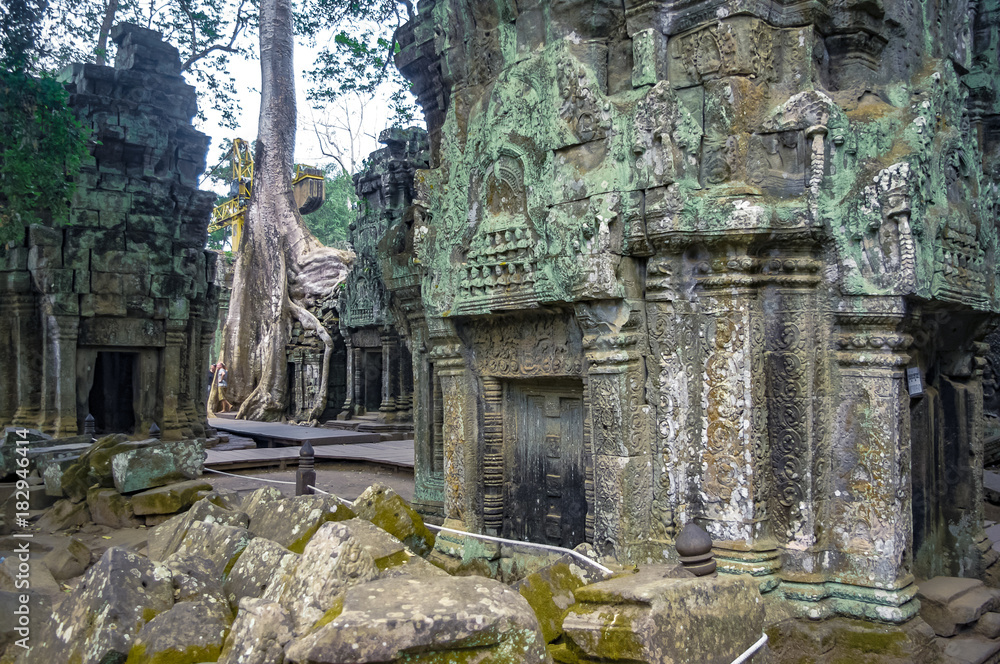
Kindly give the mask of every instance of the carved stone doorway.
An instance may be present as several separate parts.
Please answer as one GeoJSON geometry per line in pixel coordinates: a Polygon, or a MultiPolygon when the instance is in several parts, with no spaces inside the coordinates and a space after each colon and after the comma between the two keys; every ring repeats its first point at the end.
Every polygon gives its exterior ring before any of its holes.
{"type": "Polygon", "coordinates": [[[584,418],[582,381],[571,379],[544,379],[525,381],[506,381],[504,392],[504,437],[505,459],[508,470],[505,485],[503,536],[512,539],[533,541],[572,548],[585,541],[586,504],[583,423],[584,418]]]}
{"type": "Polygon", "coordinates": [[[134,376],[139,353],[100,351],[97,355],[94,367],[93,382],[88,399],[88,409],[95,419],[95,430],[96,434],[113,433],[134,433],[136,423],[135,412],[135,383],[134,376]]]}

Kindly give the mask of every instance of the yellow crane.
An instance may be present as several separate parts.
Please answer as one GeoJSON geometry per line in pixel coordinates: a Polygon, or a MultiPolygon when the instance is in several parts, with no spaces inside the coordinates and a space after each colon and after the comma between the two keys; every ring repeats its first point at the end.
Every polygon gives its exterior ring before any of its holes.
{"type": "MultiPolygon", "coordinates": [[[[230,198],[214,208],[208,231],[210,233],[226,228],[231,229],[231,246],[235,251],[239,248],[246,219],[246,213],[254,182],[254,164],[250,144],[246,141],[237,137],[227,155],[231,163],[230,182],[230,198]]],[[[325,200],[325,178],[322,170],[298,164],[293,179],[293,194],[300,213],[304,215],[314,212],[319,209],[325,200]]]]}

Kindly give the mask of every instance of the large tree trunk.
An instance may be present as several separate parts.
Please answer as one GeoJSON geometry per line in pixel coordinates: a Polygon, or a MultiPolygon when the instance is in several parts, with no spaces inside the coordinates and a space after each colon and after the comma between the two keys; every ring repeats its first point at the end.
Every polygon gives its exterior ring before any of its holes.
{"type": "Polygon", "coordinates": [[[291,181],[296,127],[291,0],[262,0],[260,14],[261,101],[253,188],[248,208],[246,228],[236,263],[229,312],[224,332],[222,354],[229,372],[227,398],[233,405],[239,404],[238,419],[283,420],[288,399],[285,346],[288,340],[293,317],[315,332],[325,345],[322,377],[310,419],[315,419],[324,411],[332,340],[322,325],[307,309],[319,296],[337,287],[344,278],[353,255],[324,247],[304,225],[293,198],[291,181]]]}

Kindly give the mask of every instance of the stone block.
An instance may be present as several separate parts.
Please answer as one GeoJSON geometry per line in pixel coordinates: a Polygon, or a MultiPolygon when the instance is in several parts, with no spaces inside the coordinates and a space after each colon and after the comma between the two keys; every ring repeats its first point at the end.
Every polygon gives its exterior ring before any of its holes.
{"type": "Polygon", "coordinates": [[[92,271],[90,279],[90,291],[95,294],[112,294],[119,295],[123,293],[122,275],[118,273],[109,273],[92,271]]]}
{"type": "Polygon", "coordinates": [[[0,563],[0,591],[28,591],[37,592],[50,597],[57,597],[61,595],[61,588],[49,570],[38,556],[29,556],[27,562],[21,559],[21,554],[9,555],[0,563]],[[23,584],[27,578],[27,587],[23,584]]]}
{"type": "Polygon", "coordinates": [[[90,292],[90,271],[85,269],[83,270],[74,270],[73,292],[79,294],[86,294],[90,292]]]}
{"type": "Polygon", "coordinates": [[[137,518],[131,500],[127,497],[110,488],[102,488],[96,487],[88,490],[87,501],[92,521],[97,524],[115,528],[134,528],[145,524],[142,519],[137,518]]]}
{"type": "Polygon", "coordinates": [[[64,499],[56,502],[36,523],[38,529],[47,532],[54,532],[84,525],[91,521],[89,510],[86,502],[75,503],[64,499]]]}
{"type": "Polygon", "coordinates": [[[196,503],[186,512],[171,518],[155,528],[150,535],[148,547],[148,556],[154,560],[163,560],[179,548],[188,529],[195,522],[202,521],[244,528],[248,525],[249,520],[245,512],[229,510],[216,504],[205,498],[196,503]]]}
{"type": "Polygon", "coordinates": [[[715,577],[677,578],[689,574],[676,566],[650,566],[635,575],[622,576],[579,588],[575,592],[577,603],[570,608],[563,622],[570,651],[587,658],[652,662],[730,662],[761,637],[764,626],[764,609],[756,580],[743,576],[720,575],[715,577]]]}
{"type": "Polygon", "coordinates": [[[199,480],[190,480],[159,487],[131,495],[132,506],[136,515],[171,514],[188,508],[212,490],[212,486],[206,482],[199,480]]]}
{"type": "Polygon", "coordinates": [[[403,660],[407,653],[418,652],[428,661],[457,661],[471,651],[481,655],[485,661],[550,662],[536,618],[524,598],[501,582],[477,577],[442,577],[434,579],[387,579],[348,588],[342,599],[324,614],[318,629],[289,643],[285,651],[288,662],[390,662],[403,660]],[[428,620],[434,629],[427,629],[428,620]]]}
{"type": "Polygon", "coordinates": [[[211,564],[215,575],[220,578],[225,578],[252,539],[250,532],[243,528],[199,521],[195,521],[188,527],[177,549],[177,554],[202,558],[211,564]]]}
{"type": "Polygon", "coordinates": [[[28,227],[28,242],[29,246],[37,246],[60,247],[63,243],[63,229],[39,224],[33,224],[28,227]]]}
{"type": "Polygon", "coordinates": [[[124,662],[129,653],[135,638],[144,625],[158,615],[170,609],[173,604],[173,591],[169,572],[135,553],[119,547],[112,547],[107,550],[96,564],[86,573],[74,592],[56,605],[50,620],[41,623],[39,632],[30,642],[31,647],[24,656],[28,662],[78,662],[82,664],[97,664],[103,662],[124,662]]]}
{"type": "Polygon", "coordinates": [[[324,523],[331,521],[342,521],[353,518],[355,514],[331,496],[299,496],[294,498],[284,498],[272,501],[264,500],[252,505],[247,511],[250,520],[248,529],[258,537],[265,537],[297,553],[301,553],[311,538],[324,523]]]}
{"type": "Polygon", "coordinates": [[[28,255],[28,269],[33,271],[36,270],[44,270],[63,267],[62,258],[62,246],[57,246],[36,245],[30,247],[28,255]]]}
{"type": "Polygon", "coordinates": [[[224,638],[228,631],[231,620],[214,605],[206,601],[187,601],[177,603],[170,609],[156,616],[140,630],[130,651],[129,661],[137,663],[177,662],[195,664],[199,662],[215,661],[221,652],[224,638]]]}
{"type": "Polygon", "coordinates": [[[337,596],[349,587],[371,581],[377,577],[378,570],[374,560],[364,549],[358,539],[352,536],[351,529],[342,523],[324,523],[305,547],[293,572],[274,579],[265,591],[263,599],[277,601],[291,613],[296,633],[302,633],[314,625],[333,604],[337,596]]]}
{"type": "Polygon", "coordinates": [[[282,664],[284,660],[284,647],[293,637],[291,618],[288,613],[279,603],[248,597],[240,602],[238,615],[232,626],[221,655],[218,660],[219,664],[282,664]]]}
{"type": "Polygon", "coordinates": [[[4,256],[0,257],[0,272],[7,271],[27,270],[27,266],[28,248],[21,246],[8,248],[4,256]]]}
{"type": "Polygon", "coordinates": [[[417,555],[425,556],[433,549],[435,539],[433,533],[427,528],[419,514],[391,488],[381,483],[376,483],[367,488],[354,502],[354,510],[358,516],[369,521],[376,526],[397,538],[417,555]]]}
{"type": "Polygon", "coordinates": [[[224,583],[225,596],[232,608],[236,610],[244,598],[260,598],[273,583],[292,572],[298,563],[299,556],[267,538],[255,537],[240,556],[224,583]]]}
{"type": "Polygon", "coordinates": [[[42,559],[42,563],[48,568],[52,576],[57,580],[63,580],[79,576],[89,567],[91,560],[91,552],[79,539],[68,537],[59,537],[53,549],[46,553],[42,559]]]}
{"type": "Polygon", "coordinates": [[[94,294],[93,293],[80,295],[80,302],[81,315],[89,317],[98,316],[124,317],[126,314],[126,310],[124,298],[118,294],[94,294]]]}
{"type": "Polygon", "coordinates": [[[113,479],[115,488],[121,493],[131,493],[168,484],[173,482],[197,478],[203,473],[205,455],[203,443],[200,439],[190,439],[181,441],[161,442],[145,445],[116,454],[111,461],[113,479]]]}
{"type": "Polygon", "coordinates": [[[22,595],[28,594],[28,605],[29,616],[46,616],[51,615],[52,603],[52,598],[39,592],[26,593],[22,590],[16,591],[0,591],[0,652],[19,639],[23,638],[17,630],[20,626],[18,614],[14,613],[22,606],[22,595]]]}
{"type": "Polygon", "coordinates": [[[40,268],[31,272],[32,283],[37,291],[44,294],[69,293],[73,292],[74,271],[70,269],[48,268],[44,269],[40,268]]]}
{"type": "Polygon", "coordinates": [[[954,577],[936,577],[918,585],[917,597],[920,601],[920,615],[934,630],[939,636],[950,637],[957,633],[962,625],[972,622],[985,612],[993,610],[996,604],[993,591],[986,588],[982,580],[954,577]]]}
{"type": "Polygon", "coordinates": [[[987,612],[980,617],[976,624],[975,631],[989,639],[995,639],[1000,637],[1000,613],[994,612],[987,612]]]}

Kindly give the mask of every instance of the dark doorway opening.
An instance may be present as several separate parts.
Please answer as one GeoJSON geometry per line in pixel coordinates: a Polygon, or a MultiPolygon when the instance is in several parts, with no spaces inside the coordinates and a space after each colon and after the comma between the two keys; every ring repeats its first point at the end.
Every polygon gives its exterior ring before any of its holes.
{"type": "Polygon", "coordinates": [[[584,487],[586,472],[583,442],[583,386],[581,381],[570,379],[545,379],[530,381],[508,381],[505,387],[504,406],[504,444],[508,451],[505,455],[511,468],[506,474],[503,537],[556,545],[571,548],[584,542],[587,507],[584,487]]]}
{"type": "Polygon", "coordinates": [[[119,433],[133,434],[135,427],[135,402],[134,379],[138,354],[121,352],[98,352],[94,370],[94,381],[88,397],[88,408],[95,421],[95,430],[96,434],[119,433]]]}
{"type": "Polygon", "coordinates": [[[377,351],[365,351],[364,356],[363,378],[364,384],[363,405],[366,411],[378,411],[381,405],[382,397],[382,352],[379,348],[377,351]]]}

